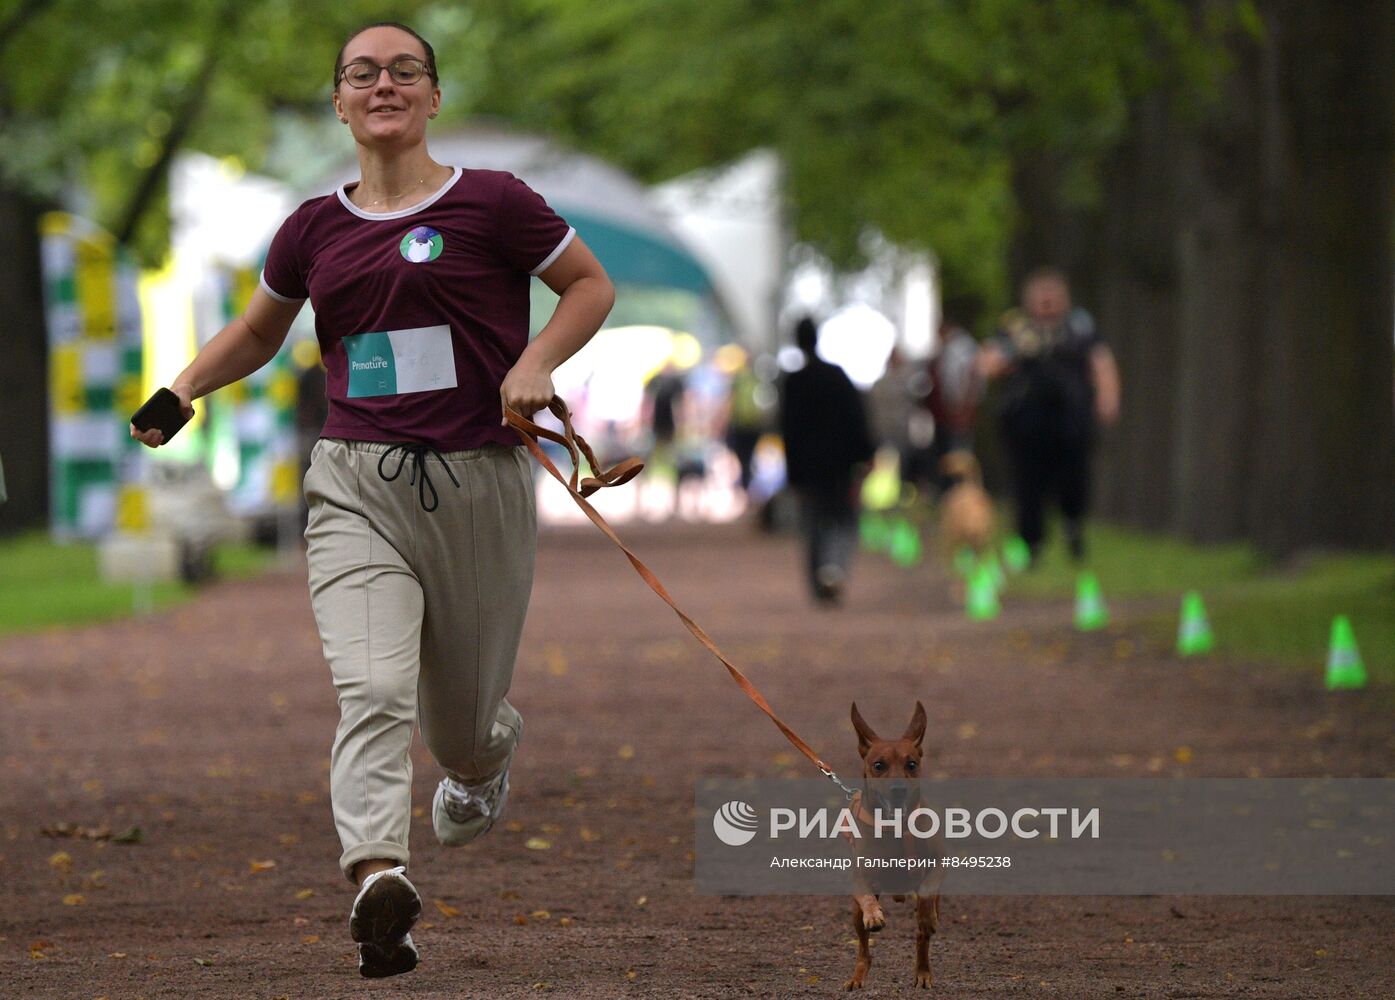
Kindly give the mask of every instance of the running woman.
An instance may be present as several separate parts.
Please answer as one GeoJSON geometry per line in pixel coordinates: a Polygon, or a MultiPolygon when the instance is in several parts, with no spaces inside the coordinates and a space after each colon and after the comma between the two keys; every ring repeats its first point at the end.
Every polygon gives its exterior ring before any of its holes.
{"type": "MultiPolygon", "coordinates": [[[[278,352],[300,307],[309,299],[327,375],[328,416],[305,479],[309,583],[316,620],[342,712],[331,755],[331,795],[344,875],[359,888],[349,921],[363,976],[377,978],[411,971],[419,960],[410,932],[422,908],[407,874],[414,724],[444,772],[431,807],[435,835],[445,845],[467,844],[491,828],[506,805],[509,767],[522,734],[522,716],[506,699],[532,584],[537,515],[528,456],[503,418],[503,405],[529,417],[553,398],[552,372],[591,339],[613,305],[614,288],[593,254],[541,197],[510,173],[437,164],[428,153],[426,133],[442,102],[434,50],[416,31],[398,23],[377,23],[352,34],[336,57],[333,108],[356,140],[361,179],[303,204],[284,221],[271,243],[260,284],[244,313],[213,337],[171,386],[189,416],[194,400],[255,372],[278,352]],[[561,297],[539,336],[529,342],[529,276],[537,276],[561,297]]],[[[130,430],[151,448],[162,444],[161,433],[130,430]]]]}

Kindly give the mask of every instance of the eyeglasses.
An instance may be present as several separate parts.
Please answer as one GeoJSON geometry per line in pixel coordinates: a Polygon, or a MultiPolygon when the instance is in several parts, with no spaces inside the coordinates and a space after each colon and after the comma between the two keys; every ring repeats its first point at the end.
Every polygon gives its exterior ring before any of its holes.
{"type": "Polygon", "coordinates": [[[365,89],[374,86],[385,68],[388,72],[390,77],[397,84],[406,86],[417,83],[428,70],[423,61],[413,58],[397,59],[388,66],[382,66],[367,60],[354,61],[341,67],[336,83],[340,80],[347,82],[352,88],[365,89]]]}

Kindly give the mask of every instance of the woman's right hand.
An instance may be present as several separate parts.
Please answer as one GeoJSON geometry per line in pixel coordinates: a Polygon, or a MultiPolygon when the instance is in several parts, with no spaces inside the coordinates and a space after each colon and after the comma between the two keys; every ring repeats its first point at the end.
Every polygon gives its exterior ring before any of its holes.
{"type": "MultiPolygon", "coordinates": [[[[188,382],[179,382],[169,388],[179,399],[181,411],[185,419],[191,419],[194,415],[194,409],[192,405],[193,388],[188,382]]],[[[129,432],[132,438],[151,448],[155,448],[164,443],[163,432],[157,428],[151,428],[145,431],[140,431],[131,423],[129,432]]]]}

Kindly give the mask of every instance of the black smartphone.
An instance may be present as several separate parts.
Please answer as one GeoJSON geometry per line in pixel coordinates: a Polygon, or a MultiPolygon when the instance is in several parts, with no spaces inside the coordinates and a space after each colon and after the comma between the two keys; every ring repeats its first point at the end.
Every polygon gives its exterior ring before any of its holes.
{"type": "Polygon", "coordinates": [[[182,411],[179,397],[167,388],[162,387],[135,412],[130,421],[140,432],[158,427],[163,433],[163,443],[168,443],[173,437],[188,421],[182,411]]]}

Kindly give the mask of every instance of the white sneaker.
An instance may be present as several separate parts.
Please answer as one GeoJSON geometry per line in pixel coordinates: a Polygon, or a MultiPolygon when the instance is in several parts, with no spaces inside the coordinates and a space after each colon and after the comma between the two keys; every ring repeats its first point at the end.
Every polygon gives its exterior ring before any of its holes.
{"type": "Polygon", "coordinates": [[[412,971],[418,963],[418,953],[409,933],[420,915],[422,906],[420,896],[405,875],[405,867],[400,866],[372,874],[366,878],[353,904],[349,926],[351,937],[359,946],[359,972],[365,978],[382,978],[412,971]]]}
{"type": "Polygon", "coordinates": [[[477,784],[466,784],[447,777],[440,782],[433,799],[432,817],[434,830],[440,843],[446,846],[460,846],[470,842],[487,832],[502,814],[509,793],[509,769],[513,756],[512,752],[499,773],[477,784]]]}

